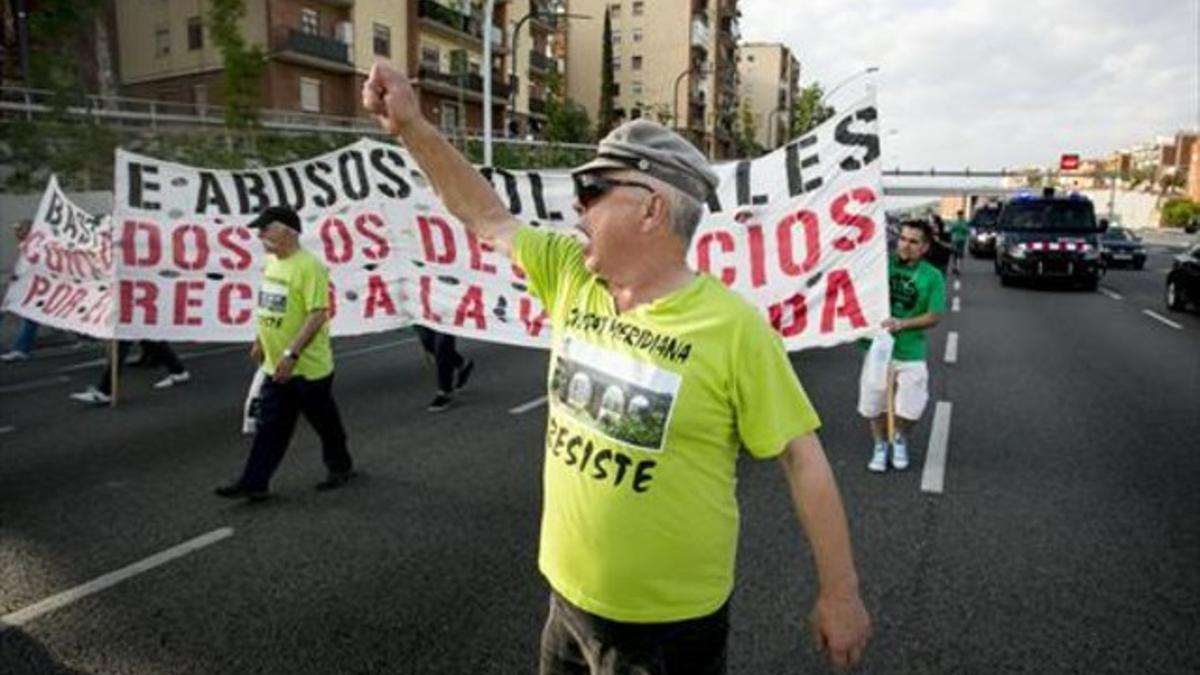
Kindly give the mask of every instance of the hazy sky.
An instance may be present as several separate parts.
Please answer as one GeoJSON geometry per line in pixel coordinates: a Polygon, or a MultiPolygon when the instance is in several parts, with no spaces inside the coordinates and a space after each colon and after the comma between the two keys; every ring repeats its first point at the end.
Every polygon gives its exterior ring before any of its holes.
{"type": "MultiPolygon", "coordinates": [[[[884,135],[885,167],[992,168],[1055,164],[1061,151],[1093,156],[1200,125],[1200,0],[740,0],[744,41],[779,41],[789,46],[802,64],[801,86],[819,80],[827,90],[854,73],[874,65],[882,129],[897,133],[884,135]]],[[[864,77],[847,84],[833,97],[836,102],[861,95],[870,79],[864,77]]]]}

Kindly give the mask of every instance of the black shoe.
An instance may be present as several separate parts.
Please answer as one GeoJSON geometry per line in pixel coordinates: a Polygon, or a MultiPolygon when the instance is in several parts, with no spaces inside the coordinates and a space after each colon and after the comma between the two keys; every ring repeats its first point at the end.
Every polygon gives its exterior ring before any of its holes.
{"type": "Polygon", "coordinates": [[[316,484],[315,488],[320,491],[335,489],[345,484],[355,477],[356,473],[353,469],[341,472],[330,472],[324,480],[316,484]]]}
{"type": "Polygon", "coordinates": [[[469,379],[474,367],[474,363],[473,360],[467,360],[465,364],[458,368],[455,375],[454,388],[457,390],[461,389],[465,386],[469,379]]]}
{"type": "Polygon", "coordinates": [[[450,396],[442,393],[438,393],[427,407],[428,412],[441,412],[446,410],[450,407],[452,400],[450,396]]]}
{"type": "Polygon", "coordinates": [[[246,488],[239,482],[236,482],[218,487],[213,492],[220,497],[231,499],[245,499],[252,502],[259,502],[271,498],[270,492],[266,490],[250,490],[246,488]]]}

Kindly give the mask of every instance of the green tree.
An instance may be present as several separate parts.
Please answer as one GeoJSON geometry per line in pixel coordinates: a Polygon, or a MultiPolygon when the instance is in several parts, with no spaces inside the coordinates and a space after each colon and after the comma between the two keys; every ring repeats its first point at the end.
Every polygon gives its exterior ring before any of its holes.
{"type": "Polygon", "coordinates": [[[738,156],[743,158],[759,156],[766,150],[757,142],[758,120],[752,109],[748,99],[743,99],[740,107],[735,139],[738,156]]]}
{"type": "Polygon", "coordinates": [[[543,131],[544,139],[551,142],[570,143],[588,143],[591,139],[591,125],[585,107],[567,98],[564,94],[563,78],[556,73],[547,78],[546,116],[547,121],[543,131]]]}
{"type": "Polygon", "coordinates": [[[1162,209],[1161,215],[1162,225],[1169,227],[1184,227],[1194,218],[1200,218],[1200,204],[1185,198],[1175,198],[1166,201],[1162,209]]]}
{"type": "Polygon", "coordinates": [[[260,46],[248,47],[241,33],[241,25],[245,16],[244,0],[211,0],[208,23],[213,42],[223,58],[223,94],[226,126],[232,129],[251,129],[258,126],[259,93],[265,68],[265,59],[260,46]]]}
{"type": "Polygon", "coordinates": [[[833,116],[835,112],[834,108],[823,103],[824,92],[820,83],[816,82],[802,89],[793,104],[793,120],[791,132],[793,137],[802,136],[833,116]]]}
{"type": "Polygon", "coordinates": [[[603,28],[600,99],[596,133],[598,140],[604,137],[616,126],[618,122],[614,107],[614,101],[617,92],[614,80],[611,19],[606,9],[603,28]]]}
{"type": "Polygon", "coordinates": [[[83,78],[84,69],[79,67],[80,55],[90,36],[90,30],[101,6],[101,0],[47,0],[38,3],[37,10],[29,13],[30,42],[38,47],[30,50],[30,86],[53,91],[53,105],[60,109],[65,108],[68,99],[73,95],[87,92],[87,84],[83,78]]]}

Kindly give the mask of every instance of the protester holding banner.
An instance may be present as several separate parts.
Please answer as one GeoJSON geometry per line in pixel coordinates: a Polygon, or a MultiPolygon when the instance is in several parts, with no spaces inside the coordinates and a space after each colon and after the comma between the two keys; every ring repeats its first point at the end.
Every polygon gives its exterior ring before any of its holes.
{"type": "Polygon", "coordinates": [[[453,393],[465,386],[474,368],[474,361],[465,359],[456,349],[456,338],[452,335],[439,332],[417,324],[414,329],[426,354],[434,360],[438,391],[426,410],[433,412],[441,412],[449,408],[452,402],[453,393]]]}
{"type": "MultiPolygon", "coordinates": [[[[152,363],[164,366],[168,371],[167,375],[153,385],[155,389],[163,389],[190,382],[191,376],[168,343],[163,341],[139,340],[143,358],[152,363]]],[[[103,369],[99,384],[84,391],[70,394],[71,399],[91,405],[106,405],[112,403],[113,365],[110,359],[103,369]]],[[[123,368],[133,345],[132,341],[121,341],[117,348],[117,361],[115,369],[119,373],[123,368]]]]}
{"type": "MultiPolygon", "coordinates": [[[[0,355],[0,362],[11,362],[27,360],[34,349],[39,325],[34,321],[27,318],[22,318],[17,337],[11,350],[0,355]]],[[[13,225],[13,233],[19,245],[28,237],[34,223],[28,218],[13,225]]]]}
{"type": "Polygon", "coordinates": [[[912,220],[901,223],[896,253],[889,260],[889,272],[892,316],[882,322],[881,327],[894,334],[890,377],[895,379],[894,402],[887,401],[891,388],[886,379],[881,383],[868,376],[870,354],[865,358],[861,377],[858,410],[868,421],[874,444],[868,470],[875,472],[886,472],[890,448],[892,469],[903,470],[909,466],[908,433],[921,417],[928,400],[928,378],[925,331],[938,323],[944,310],[945,287],[943,274],[922,258],[930,248],[934,235],[925,221],[912,220]],[[895,437],[888,439],[887,410],[894,404],[895,437]]]}
{"type": "Polygon", "coordinates": [[[363,88],[363,103],[389,133],[399,136],[451,211],[472,233],[522,266],[532,292],[549,312],[552,329],[549,424],[544,465],[545,491],[539,566],[552,587],[549,615],[542,637],[541,673],[613,672],[724,673],[738,523],[735,483],[736,460],[741,446],[757,458],[780,458],[797,512],[812,545],[820,586],[814,614],[814,633],[835,664],[848,667],[862,658],[871,624],[861,600],[842,502],[816,432],[819,420],[794,373],[780,339],[756,309],[708,274],[697,274],[687,267],[688,244],[719,181],[701,154],[684,139],[651,121],[639,120],[620,126],[601,142],[598,158],[574,172],[583,243],[565,234],[519,224],[481,175],[422,117],[408,78],[385,64],[376,64],[363,88]]]}
{"type": "Polygon", "coordinates": [[[246,227],[259,230],[259,238],[268,255],[258,295],[257,332],[250,354],[268,376],[263,382],[255,436],[252,448],[240,479],[215,489],[217,496],[257,501],[269,497],[269,483],[288,447],[299,415],[304,415],[319,436],[328,476],[316,485],[319,490],[337,488],[354,477],[352,457],[348,453],[346,436],[332,390],[334,365],[329,330],[329,273],[319,259],[300,245],[301,222],[295,211],[287,207],[267,207],[246,227]]]}

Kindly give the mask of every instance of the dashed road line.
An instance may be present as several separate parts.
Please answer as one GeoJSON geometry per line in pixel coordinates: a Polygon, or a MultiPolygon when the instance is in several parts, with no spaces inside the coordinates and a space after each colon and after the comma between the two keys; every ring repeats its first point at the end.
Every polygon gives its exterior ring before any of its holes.
{"type": "Polygon", "coordinates": [[[55,386],[71,381],[69,376],[61,375],[52,377],[39,379],[6,386],[0,387],[0,395],[25,392],[55,386]]]}
{"type": "Polygon", "coordinates": [[[955,296],[952,301],[952,309],[951,307],[952,312],[961,312],[961,299],[959,296],[955,296]]]}
{"type": "Polygon", "coordinates": [[[1142,313],[1153,319],[1168,326],[1178,330],[1182,330],[1184,326],[1159,314],[1149,309],[1144,309],[1142,313]]]}
{"type": "Polygon", "coordinates": [[[944,491],[944,481],[948,451],[948,440],[952,408],[952,403],[945,401],[939,401],[936,405],[921,481],[921,492],[940,494],[944,491]]]}
{"type": "MultiPolygon", "coordinates": [[[[195,359],[211,356],[229,353],[241,350],[249,351],[249,345],[229,345],[222,347],[178,355],[181,361],[189,361],[195,359]]],[[[108,361],[107,357],[103,357],[59,368],[54,372],[61,373],[67,373],[82,370],[89,369],[106,364],[108,361]]]]}
{"type": "Polygon", "coordinates": [[[517,415],[522,414],[546,404],[547,400],[547,396],[542,396],[538,398],[527,402],[512,408],[509,411],[510,414],[517,415]]]}
{"type": "Polygon", "coordinates": [[[955,279],[954,284],[954,290],[957,291],[961,290],[961,280],[957,279],[955,279]]]}
{"type": "Polygon", "coordinates": [[[346,359],[381,351],[397,346],[415,341],[417,339],[415,336],[395,341],[361,348],[334,355],[339,359],[346,359]]]}
{"type": "Polygon", "coordinates": [[[952,331],[948,333],[947,338],[944,359],[946,363],[951,364],[956,363],[958,355],[958,348],[959,336],[957,332],[952,331]]]}
{"type": "Polygon", "coordinates": [[[1101,293],[1114,300],[1120,301],[1124,297],[1119,293],[1113,290],[1103,286],[1102,285],[1099,289],[1101,293]]]}
{"type": "Polygon", "coordinates": [[[95,594],[131,578],[223,540],[233,535],[233,528],[225,527],[213,531],[151,556],[120,569],[79,585],[24,608],[0,617],[0,634],[10,628],[18,627],[43,615],[61,608],[83,598],[95,594]]]}
{"type": "Polygon", "coordinates": [[[17,427],[10,425],[0,427],[0,435],[4,435],[16,431],[17,427]]]}

